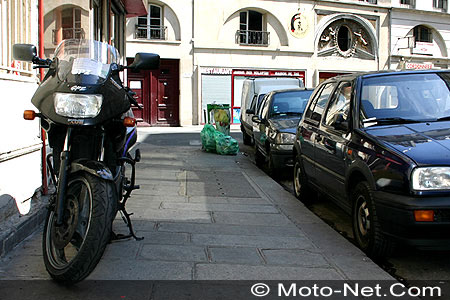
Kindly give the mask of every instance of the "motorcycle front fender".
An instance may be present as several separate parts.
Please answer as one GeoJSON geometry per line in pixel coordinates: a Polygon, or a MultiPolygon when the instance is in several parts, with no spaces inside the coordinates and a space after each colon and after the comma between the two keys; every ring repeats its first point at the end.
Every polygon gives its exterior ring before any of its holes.
{"type": "Polygon", "coordinates": [[[73,162],[72,161],[70,172],[71,174],[83,171],[100,178],[106,180],[110,181],[114,181],[114,179],[111,171],[101,162],[83,159],[80,159],[73,162]]]}

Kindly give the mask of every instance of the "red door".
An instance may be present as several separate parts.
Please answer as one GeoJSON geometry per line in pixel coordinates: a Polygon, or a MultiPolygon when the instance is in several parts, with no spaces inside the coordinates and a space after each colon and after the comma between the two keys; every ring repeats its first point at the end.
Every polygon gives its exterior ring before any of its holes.
{"type": "Polygon", "coordinates": [[[139,126],[150,126],[150,109],[149,88],[150,86],[148,77],[141,73],[128,73],[128,85],[136,94],[135,98],[139,105],[139,109],[133,105],[132,108],[135,117],[138,122],[139,126]]]}
{"type": "Polygon", "coordinates": [[[166,60],[161,60],[160,70],[156,72],[153,72],[155,88],[156,94],[154,98],[152,96],[152,114],[151,112],[152,125],[169,126],[179,126],[179,60],[166,60]]]}
{"type": "MultiPolygon", "coordinates": [[[[141,71],[137,73],[128,72],[128,85],[136,94],[136,99],[141,109],[133,108],[134,115],[139,122],[138,126],[179,126],[179,60],[162,59],[160,65],[160,70],[141,71]]],[[[130,64],[132,60],[127,62],[130,64]]]]}

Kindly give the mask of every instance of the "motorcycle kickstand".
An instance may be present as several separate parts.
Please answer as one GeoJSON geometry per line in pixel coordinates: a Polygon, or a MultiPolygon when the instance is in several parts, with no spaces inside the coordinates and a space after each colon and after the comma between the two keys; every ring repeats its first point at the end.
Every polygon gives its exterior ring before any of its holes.
{"type": "Polygon", "coordinates": [[[117,234],[113,232],[112,231],[112,235],[111,240],[120,240],[129,238],[133,237],[136,241],[139,241],[144,239],[144,237],[137,237],[135,234],[131,221],[130,216],[134,214],[132,213],[128,213],[124,207],[119,210],[119,211],[124,222],[127,226],[129,230],[129,234],[126,235],[122,234],[117,234]]]}

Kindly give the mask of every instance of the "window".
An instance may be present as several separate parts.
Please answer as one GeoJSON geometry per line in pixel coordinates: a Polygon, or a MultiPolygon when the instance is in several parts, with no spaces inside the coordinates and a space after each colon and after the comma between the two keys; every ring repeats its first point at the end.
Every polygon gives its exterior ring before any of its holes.
{"type": "Polygon", "coordinates": [[[344,52],[348,51],[351,48],[352,44],[352,34],[350,30],[347,26],[343,25],[338,29],[338,46],[341,51],[344,52]]]}
{"type": "Polygon", "coordinates": [[[263,16],[261,13],[254,11],[251,10],[247,11],[240,12],[240,26],[238,30],[236,35],[237,39],[237,43],[245,45],[263,45],[267,46],[269,43],[269,32],[263,31],[263,16]]]}
{"type": "Polygon", "coordinates": [[[352,86],[350,82],[343,82],[338,87],[336,95],[330,103],[325,118],[325,125],[331,126],[335,119],[335,115],[341,114],[343,117],[343,121],[347,120],[350,106],[352,86]]]}
{"type": "Polygon", "coordinates": [[[155,5],[149,5],[148,15],[138,17],[138,23],[136,26],[136,30],[135,34],[136,38],[141,38],[162,40],[166,40],[166,28],[163,24],[163,11],[162,7],[155,5]]]}
{"type": "Polygon", "coordinates": [[[448,9],[447,8],[447,0],[433,0],[433,7],[436,8],[444,10],[448,9]]]}
{"type": "Polygon", "coordinates": [[[408,5],[413,6],[414,4],[414,0],[400,0],[400,4],[404,5],[408,5]]]}
{"type": "Polygon", "coordinates": [[[20,1],[0,1],[0,75],[6,74],[31,76],[36,73],[31,69],[31,64],[23,62],[14,61],[12,55],[12,48],[13,44],[20,43],[37,44],[37,25],[36,27],[37,14],[36,3],[32,0],[24,0],[20,1]]]}
{"type": "Polygon", "coordinates": [[[432,36],[431,29],[425,26],[419,25],[414,28],[413,33],[416,42],[423,42],[432,43],[432,36]]]}
{"type": "Polygon", "coordinates": [[[366,2],[372,4],[377,4],[377,0],[358,0],[361,2],[366,2]]]}
{"type": "Polygon", "coordinates": [[[305,118],[309,118],[314,121],[319,122],[320,122],[322,114],[329,97],[335,86],[335,83],[327,83],[323,88],[318,94],[316,94],[314,99],[310,106],[305,114],[305,118]]]}

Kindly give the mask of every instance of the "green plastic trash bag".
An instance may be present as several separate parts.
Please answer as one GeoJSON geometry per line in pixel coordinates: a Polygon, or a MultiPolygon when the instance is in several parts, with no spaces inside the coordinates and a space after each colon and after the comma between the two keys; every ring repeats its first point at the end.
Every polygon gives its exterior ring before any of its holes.
{"type": "Polygon", "coordinates": [[[225,155],[235,155],[239,152],[239,148],[237,140],[234,139],[230,136],[219,133],[221,134],[216,134],[216,151],[218,154],[225,155]]]}
{"type": "Polygon", "coordinates": [[[205,124],[205,125],[200,134],[201,135],[202,145],[202,149],[203,149],[209,152],[215,152],[216,150],[216,145],[215,136],[217,131],[215,129],[211,124],[205,124]]]}

